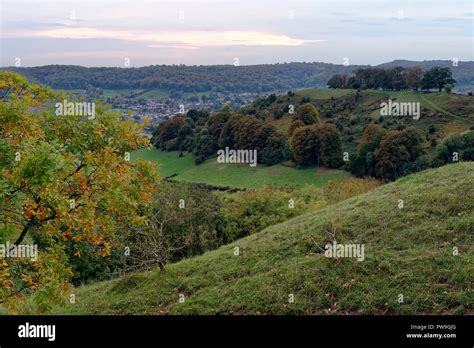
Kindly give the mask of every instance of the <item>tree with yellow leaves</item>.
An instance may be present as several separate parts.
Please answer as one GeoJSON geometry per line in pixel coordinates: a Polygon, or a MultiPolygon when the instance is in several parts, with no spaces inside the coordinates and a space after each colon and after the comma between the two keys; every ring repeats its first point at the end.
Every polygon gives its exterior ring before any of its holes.
{"type": "Polygon", "coordinates": [[[12,247],[26,244],[39,245],[39,259],[34,261],[0,255],[0,305],[13,312],[28,311],[23,300],[27,294],[34,300],[36,312],[45,309],[51,301],[64,295],[68,287],[67,280],[70,274],[64,247],[66,241],[77,242],[76,256],[81,254],[80,246],[85,244],[96,249],[97,253],[108,255],[117,226],[126,223],[137,226],[144,223],[146,206],[151,202],[157,182],[155,166],[143,161],[130,162],[130,151],[150,145],[148,139],[140,135],[142,127],[127,120],[122,120],[119,115],[100,103],[96,103],[94,118],[81,115],[57,115],[54,109],[55,102],[63,103],[67,98],[63,93],[55,95],[48,87],[31,84],[20,75],[5,71],[0,74],[0,243],[11,243],[12,247]]]}

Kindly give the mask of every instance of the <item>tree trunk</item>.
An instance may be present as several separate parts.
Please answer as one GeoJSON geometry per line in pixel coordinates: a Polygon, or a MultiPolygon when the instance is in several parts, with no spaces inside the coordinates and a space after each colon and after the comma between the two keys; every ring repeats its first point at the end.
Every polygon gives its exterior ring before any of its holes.
{"type": "Polygon", "coordinates": [[[23,240],[28,232],[29,230],[33,225],[31,221],[29,221],[23,228],[23,229],[20,235],[17,240],[16,240],[14,244],[18,246],[23,240]]]}

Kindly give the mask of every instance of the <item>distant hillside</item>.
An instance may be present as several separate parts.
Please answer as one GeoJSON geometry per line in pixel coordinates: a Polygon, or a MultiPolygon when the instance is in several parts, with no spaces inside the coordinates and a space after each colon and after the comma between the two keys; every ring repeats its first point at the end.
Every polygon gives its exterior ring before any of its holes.
{"type": "Polygon", "coordinates": [[[323,89],[301,89],[290,95],[286,94],[275,97],[277,98],[265,97],[261,98],[241,110],[245,113],[254,114],[261,118],[265,118],[273,123],[283,134],[287,134],[293,115],[288,113],[288,106],[292,105],[297,109],[299,105],[309,101],[315,105],[324,121],[335,124],[341,133],[344,149],[349,150],[355,146],[362,135],[363,129],[370,123],[377,123],[388,129],[398,129],[413,126],[420,130],[420,135],[424,136],[431,130],[430,136],[435,137],[439,142],[447,136],[454,133],[460,133],[474,127],[474,97],[465,95],[450,93],[429,93],[406,91],[385,91],[363,90],[359,92],[355,90],[323,89]],[[389,100],[396,102],[420,102],[421,114],[419,121],[408,117],[380,116],[380,103],[389,100]]]}
{"type": "Polygon", "coordinates": [[[436,313],[453,314],[472,313],[473,307],[472,279],[474,254],[473,236],[474,216],[474,162],[449,165],[408,176],[367,193],[287,221],[203,255],[166,266],[164,273],[158,270],[134,274],[114,280],[81,287],[76,290],[76,303],[55,309],[55,313],[68,314],[421,314],[436,313]],[[353,258],[325,258],[323,247],[334,240],[343,244],[364,244],[364,261],[353,258]],[[400,198],[405,203],[402,210],[398,206],[400,198]],[[239,256],[234,255],[235,247],[239,247],[239,256]],[[294,295],[294,303],[289,303],[290,294],[294,295]],[[180,294],[184,295],[184,303],[179,302],[180,294]],[[459,254],[453,255],[454,246],[459,254]]]}
{"type": "MultiPolygon", "coordinates": [[[[364,66],[356,65],[345,66],[325,63],[287,63],[283,64],[240,66],[225,65],[205,66],[192,66],[176,65],[172,66],[158,65],[136,68],[89,68],[78,66],[54,65],[26,68],[3,68],[19,72],[33,82],[46,84],[59,89],[84,89],[91,87],[106,89],[159,89],[164,91],[197,92],[210,91],[240,93],[252,92],[261,93],[312,87],[325,87],[328,80],[335,74],[350,74],[354,70],[364,66]]],[[[474,62],[459,62],[459,66],[452,68],[454,77],[458,82],[455,90],[466,92],[474,90],[474,62]]],[[[382,67],[420,65],[423,69],[428,69],[436,65],[443,66],[451,66],[451,61],[426,61],[422,62],[402,61],[396,61],[380,65],[382,67]]]]}

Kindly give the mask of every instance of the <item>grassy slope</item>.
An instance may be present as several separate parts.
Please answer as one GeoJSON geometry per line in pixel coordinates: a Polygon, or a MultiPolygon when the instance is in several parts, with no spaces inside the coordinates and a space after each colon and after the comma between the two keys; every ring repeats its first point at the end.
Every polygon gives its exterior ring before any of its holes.
{"type": "MultiPolygon", "coordinates": [[[[380,102],[390,99],[397,102],[420,102],[421,109],[421,117],[419,121],[414,121],[408,118],[386,117],[385,127],[395,130],[400,122],[407,126],[413,126],[425,133],[431,124],[438,125],[442,131],[442,137],[467,130],[474,125],[474,98],[469,96],[451,93],[417,93],[410,91],[385,91],[365,90],[361,92],[361,98],[356,102],[353,111],[339,110],[340,105],[347,102],[352,103],[357,91],[352,90],[305,89],[297,91],[294,97],[279,96],[280,103],[275,102],[266,109],[271,114],[281,109],[287,104],[300,105],[302,98],[307,96],[321,110],[323,104],[327,107],[333,104],[335,109],[329,109],[333,121],[339,120],[347,125],[348,115],[352,116],[369,117],[374,121],[380,117],[380,102]],[[333,102],[328,100],[334,98],[333,102]]],[[[291,122],[291,115],[286,114],[278,120],[274,121],[275,126],[285,135],[291,122]]],[[[360,132],[355,132],[355,138],[360,137],[360,132]]]]}
{"type": "Polygon", "coordinates": [[[365,194],[268,228],[262,232],[237,241],[201,256],[168,265],[163,273],[156,271],[135,274],[122,278],[78,288],[76,304],[56,309],[57,313],[90,314],[197,314],[232,313],[237,314],[274,313],[326,314],[385,313],[472,313],[473,296],[472,283],[474,252],[473,244],[474,204],[474,162],[455,164],[409,176],[365,194]],[[325,258],[318,248],[333,240],[333,234],[339,243],[365,243],[365,260],[325,258]],[[292,292],[297,302],[289,305],[288,296],[292,292]],[[177,302],[180,292],[186,295],[185,303],[177,302]],[[233,256],[234,246],[240,247],[241,256],[233,256]],[[404,200],[404,210],[397,208],[399,198],[404,200]],[[452,246],[459,247],[459,256],[453,256],[452,246]],[[396,302],[400,293],[405,297],[403,305],[396,302]]]}
{"type": "Polygon", "coordinates": [[[327,181],[348,177],[349,173],[339,170],[324,170],[314,167],[299,169],[284,166],[280,164],[272,166],[257,165],[256,167],[250,167],[247,163],[246,165],[232,164],[221,164],[217,163],[216,158],[212,158],[197,166],[194,163],[194,157],[190,154],[186,154],[179,159],[178,152],[165,152],[157,149],[147,150],[140,150],[133,154],[134,158],[138,156],[147,160],[158,163],[157,169],[162,177],[179,174],[172,179],[190,182],[204,183],[217,186],[226,186],[238,188],[254,188],[261,187],[267,184],[300,186],[309,185],[323,186],[327,181]]]}

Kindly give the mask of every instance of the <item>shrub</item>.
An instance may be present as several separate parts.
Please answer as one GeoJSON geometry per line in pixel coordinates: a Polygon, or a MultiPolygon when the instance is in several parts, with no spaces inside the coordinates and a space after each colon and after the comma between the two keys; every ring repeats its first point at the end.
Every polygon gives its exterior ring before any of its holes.
{"type": "Polygon", "coordinates": [[[297,112],[293,117],[292,121],[300,120],[301,121],[306,125],[319,124],[321,123],[318,110],[312,104],[308,103],[301,105],[297,110],[297,112]]]}
{"type": "Polygon", "coordinates": [[[329,181],[324,188],[324,196],[329,205],[349,198],[369,191],[381,185],[381,182],[375,179],[369,178],[345,178],[345,179],[329,181]]]}
{"type": "Polygon", "coordinates": [[[267,227],[314,209],[324,206],[324,201],[320,189],[311,186],[299,189],[277,188],[270,186],[265,186],[264,188],[258,189],[251,189],[222,197],[222,205],[221,212],[224,220],[222,229],[224,243],[229,243],[238,239],[260,231],[267,227]],[[290,200],[293,200],[294,208],[290,208],[290,200]]]}

